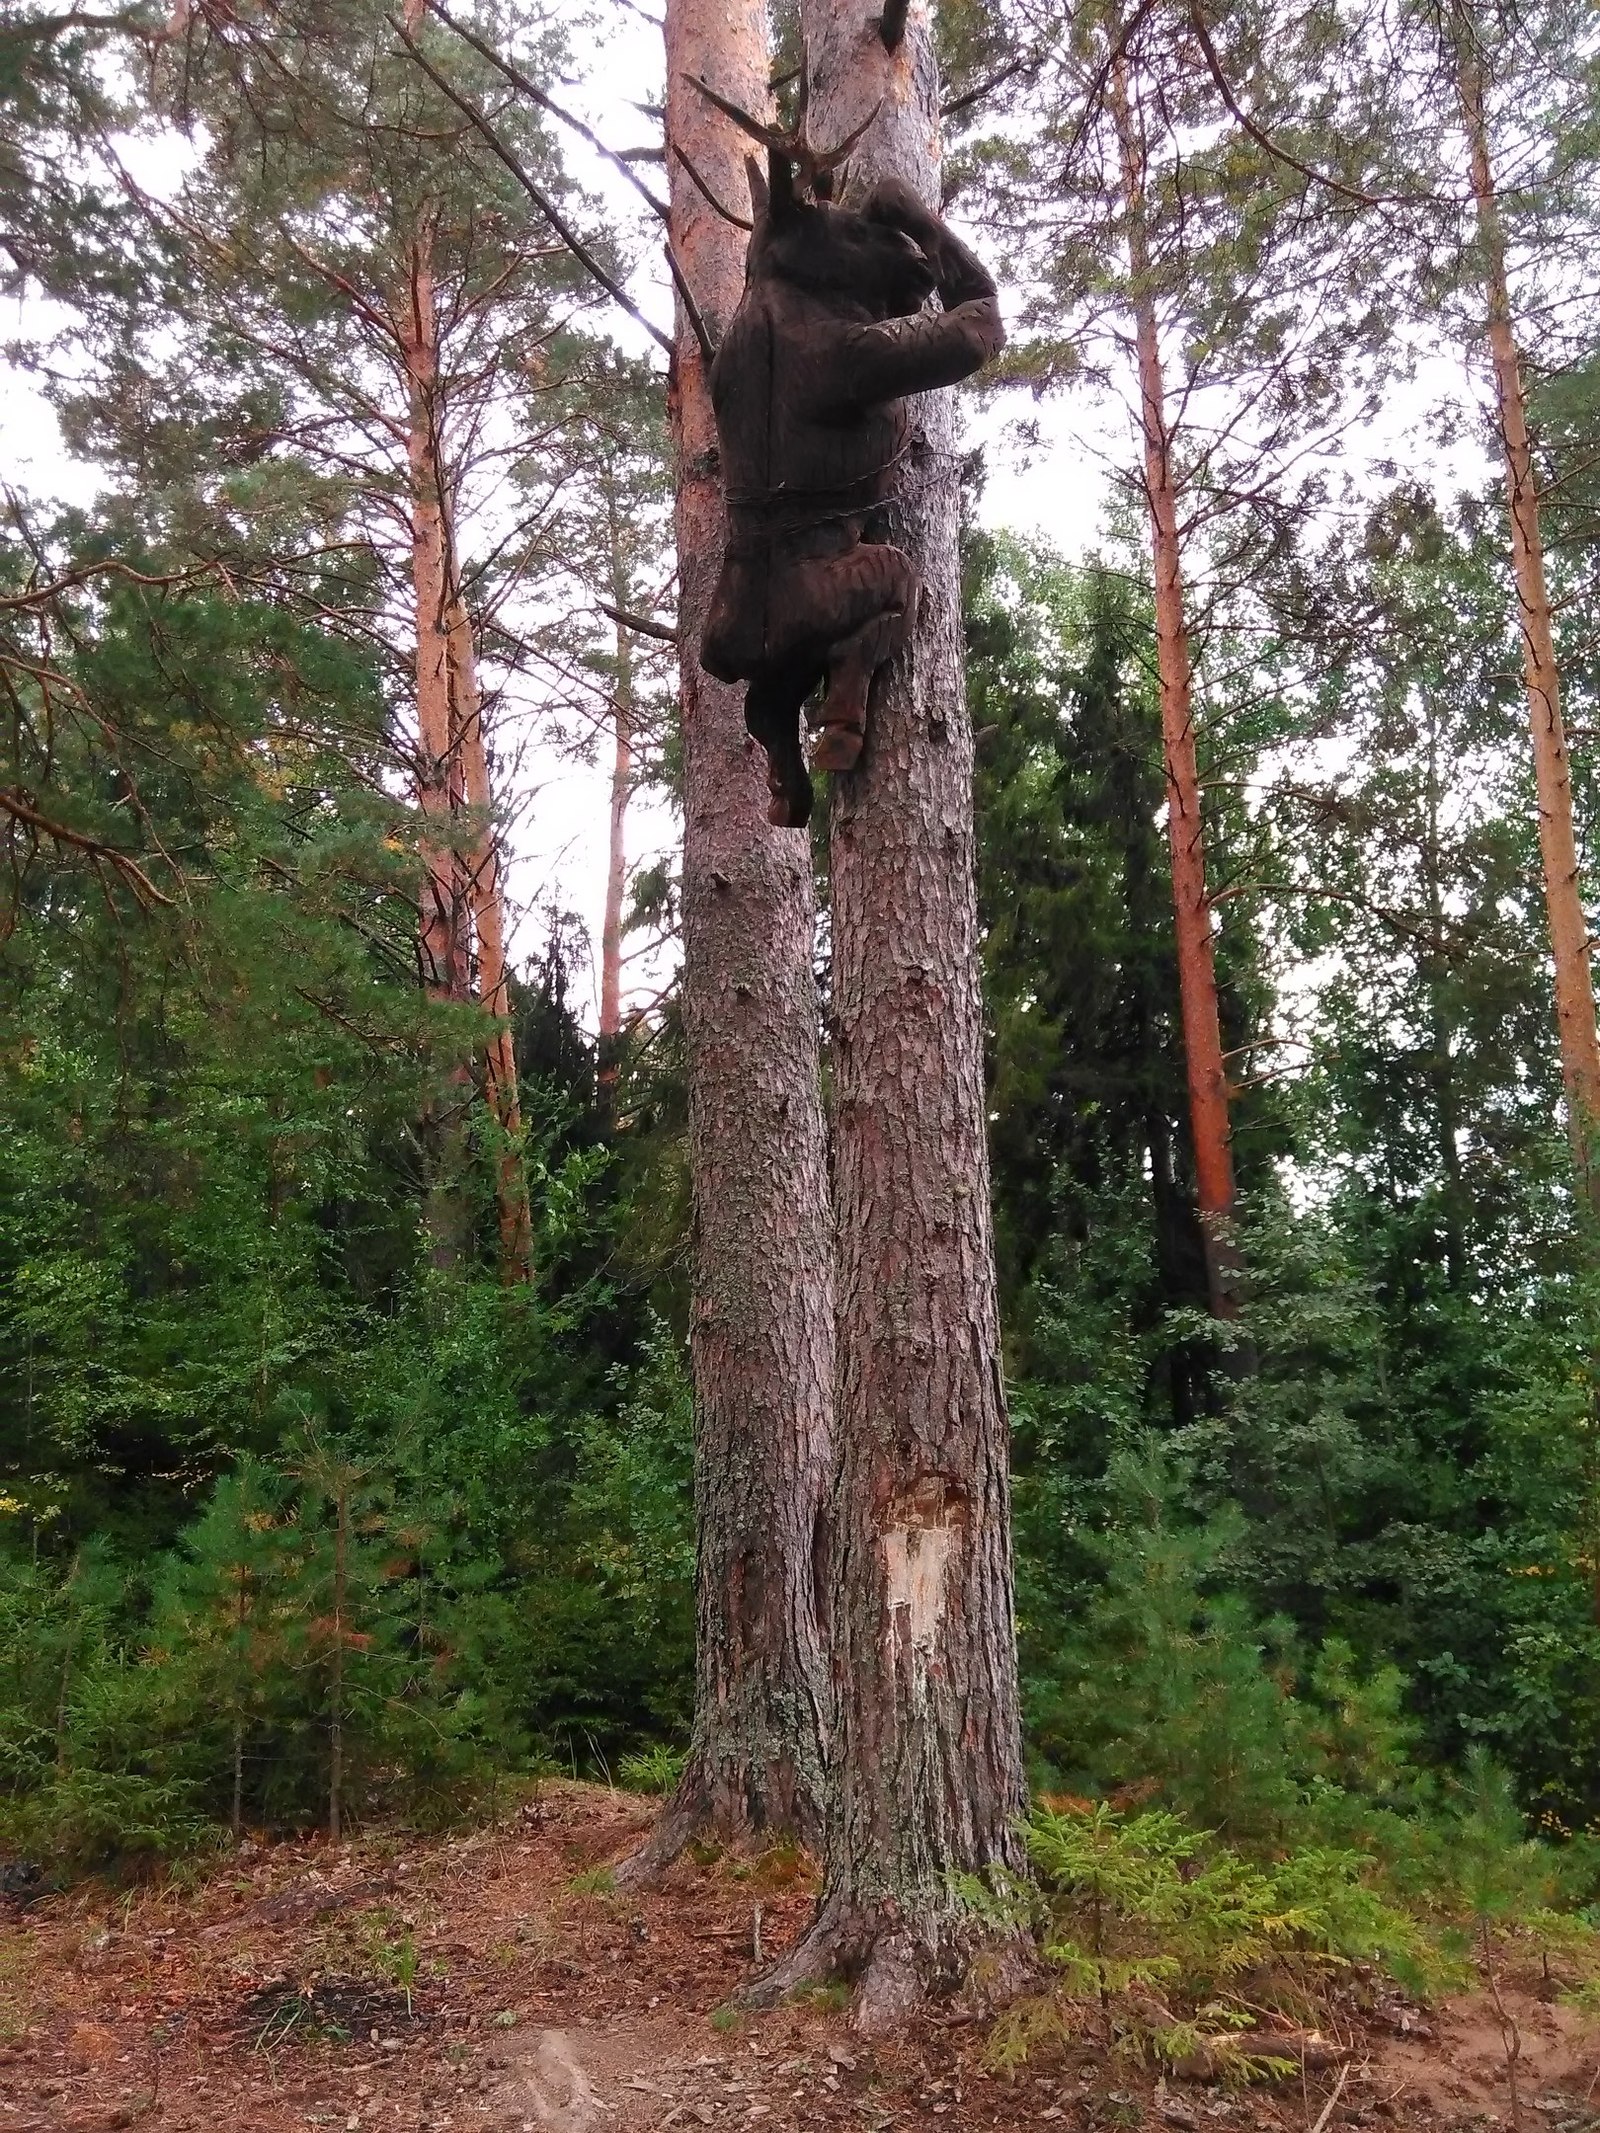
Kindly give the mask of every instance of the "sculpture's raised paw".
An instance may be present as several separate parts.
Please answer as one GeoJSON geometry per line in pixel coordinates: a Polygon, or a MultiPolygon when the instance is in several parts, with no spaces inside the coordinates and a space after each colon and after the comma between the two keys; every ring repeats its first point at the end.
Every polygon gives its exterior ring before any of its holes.
{"type": "Polygon", "coordinates": [[[831,724],[823,727],[814,746],[812,760],[815,770],[836,774],[854,769],[860,761],[864,745],[864,734],[859,727],[840,724],[831,724]]]}

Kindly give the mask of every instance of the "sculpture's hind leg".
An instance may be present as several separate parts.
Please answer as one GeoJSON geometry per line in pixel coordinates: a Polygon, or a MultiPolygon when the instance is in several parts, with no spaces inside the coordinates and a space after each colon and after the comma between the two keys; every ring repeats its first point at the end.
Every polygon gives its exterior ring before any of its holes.
{"type": "Polygon", "coordinates": [[[800,713],[802,705],[823,678],[822,665],[795,661],[783,668],[762,673],[751,680],[745,699],[746,727],[767,753],[769,799],[768,820],[777,826],[804,828],[809,821],[813,805],[813,790],[801,748],[800,713]]]}
{"type": "Polygon", "coordinates": [[[812,754],[813,768],[835,773],[855,768],[864,746],[870,686],[875,673],[908,643],[918,574],[907,556],[887,544],[863,544],[836,567],[842,632],[828,652],[829,681],[824,700],[810,721],[823,728],[812,754]]]}

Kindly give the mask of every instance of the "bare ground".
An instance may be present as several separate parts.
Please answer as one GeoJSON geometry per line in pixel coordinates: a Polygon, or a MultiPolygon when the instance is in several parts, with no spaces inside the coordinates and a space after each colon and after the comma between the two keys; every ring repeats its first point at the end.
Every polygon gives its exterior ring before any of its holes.
{"type": "MultiPolygon", "coordinates": [[[[822,2003],[733,2017],[728,1998],[801,1931],[813,1898],[804,1865],[789,1855],[681,1865],[659,1891],[613,1894],[598,1869],[632,1849],[650,1822],[651,1804],[600,1788],[550,1785],[511,1825],[450,1839],[371,1837],[336,1848],[319,1841],[246,1848],[192,1883],[117,1890],[97,1883],[46,1898],[0,1921],[0,2133],[281,2133],[325,2126],[346,2133],[735,2133],[882,2133],[911,2128],[1083,2133],[1169,2126],[1205,2133],[1321,2133],[1402,2127],[1428,2132],[1512,2124],[1505,2046],[1492,2006],[1476,1995],[1423,2011],[1380,1998],[1329,2034],[1346,2056],[1277,2088],[1233,2094],[1199,2082],[1164,2082],[1087,2046],[1007,2080],[982,2069],[983,2023],[955,2015],[886,2044],[856,2037],[844,2012],[822,2003]]],[[[1533,1989],[1506,1992],[1520,2035],[1517,2101],[1528,2133],[1600,2133],[1600,2031],[1533,1989]]]]}

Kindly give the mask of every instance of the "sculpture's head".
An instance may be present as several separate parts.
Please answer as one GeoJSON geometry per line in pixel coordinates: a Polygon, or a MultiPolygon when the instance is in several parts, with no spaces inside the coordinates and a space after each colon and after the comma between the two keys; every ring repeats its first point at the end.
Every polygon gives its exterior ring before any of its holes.
{"type": "Polygon", "coordinates": [[[749,165],[754,223],[747,255],[747,279],[781,281],[847,309],[862,308],[876,320],[917,312],[937,285],[936,272],[919,244],[894,222],[873,213],[871,201],[862,211],[835,205],[825,197],[807,201],[801,194],[794,164],[785,152],[772,148],[765,179],[753,161],[749,165]]]}
{"type": "Polygon", "coordinates": [[[718,212],[752,230],[747,255],[747,279],[783,282],[852,311],[860,308],[876,319],[914,314],[937,286],[937,273],[882,187],[858,210],[833,204],[842,165],[878,115],[876,106],[846,139],[830,150],[815,149],[806,138],[806,70],[802,63],[797,115],[791,130],[762,123],[698,77],[688,77],[699,92],[767,150],[766,170],[748,159],[752,220],[748,223],[721,204],[689,164],[690,175],[718,212]]]}

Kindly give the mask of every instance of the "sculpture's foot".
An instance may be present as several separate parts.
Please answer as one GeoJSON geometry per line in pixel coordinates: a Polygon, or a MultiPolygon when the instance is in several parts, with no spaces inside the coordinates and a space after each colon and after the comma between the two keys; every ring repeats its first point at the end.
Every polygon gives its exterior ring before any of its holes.
{"type": "Polygon", "coordinates": [[[814,796],[811,778],[796,740],[794,747],[768,752],[769,823],[779,827],[802,829],[808,825],[813,811],[814,796]]]}
{"type": "Polygon", "coordinates": [[[813,749],[813,769],[835,774],[850,771],[859,763],[864,747],[864,731],[859,725],[825,724],[813,749]]]}

